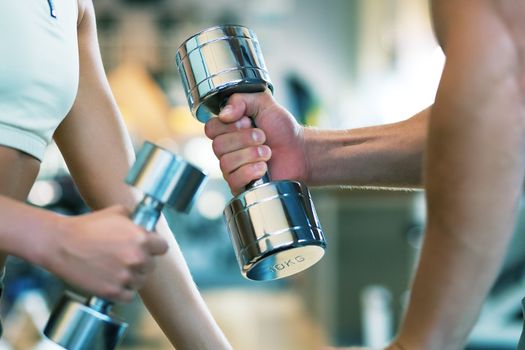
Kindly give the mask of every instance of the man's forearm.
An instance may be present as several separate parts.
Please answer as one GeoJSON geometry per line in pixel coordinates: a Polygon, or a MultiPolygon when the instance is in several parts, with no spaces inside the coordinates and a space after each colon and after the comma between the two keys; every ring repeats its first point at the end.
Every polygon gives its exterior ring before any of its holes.
{"type": "Polygon", "coordinates": [[[426,138],[427,125],[431,106],[407,120],[392,124],[340,131],[335,130],[331,131],[311,129],[305,129],[305,143],[307,156],[309,185],[338,185],[342,184],[354,186],[409,188],[418,188],[422,186],[422,161],[426,138]]]}
{"type": "Polygon", "coordinates": [[[493,3],[458,2],[451,12],[453,27],[447,29],[451,34],[447,39],[447,60],[430,121],[429,130],[425,184],[428,202],[428,220],[425,240],[405,320],[401,328],[399,340],[407,349],[452,350],[462,348],[471,328],[475,322],[482,304],[499,270],[514,228],[524,173],[524,122],[523,97],[520,86],[516,54],[497,15],[491,14],[493,3]]]}

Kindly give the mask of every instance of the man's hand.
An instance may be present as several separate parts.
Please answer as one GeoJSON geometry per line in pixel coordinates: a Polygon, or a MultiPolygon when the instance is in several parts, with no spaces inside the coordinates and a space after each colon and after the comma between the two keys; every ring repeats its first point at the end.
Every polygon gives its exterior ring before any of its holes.
{"type": "Polygon", "coordinates": [[[146,280],[148,274],[154,267],[154,256],[164,254],[168,248],[166,241],[156,234],[147,232],[132,222],[128,217],[128,212],[121,206],[115,206],[110,208],[81,216],[69,217],[59,217],[58,230],[45,244],[51,251],[43,265],[48,269],[66,281],[85,291],[110,300],[127,302],[132,300],[136,290],[142,286],[146,280]]]}
{"type": "Polygon", "coordinates": [[[246,184],[263,176],[267,172],[269,164],[272,180],[287,179],[305,180],[307,176],[307,167],[304,146],[303,128],[298,124],[290,113],[277,103],[269,93],[254,93],[252,94],[238,94],[232,95],[218,117],[210,119],[205,126],[205,132],[208,137],[213,140],[213,149],[215,154],[220,161],[220,166],[224,177],[234,194],[242,192],[246,184]],[[252,124],[252,120],[256,122],[256,127],[252,124]]]}

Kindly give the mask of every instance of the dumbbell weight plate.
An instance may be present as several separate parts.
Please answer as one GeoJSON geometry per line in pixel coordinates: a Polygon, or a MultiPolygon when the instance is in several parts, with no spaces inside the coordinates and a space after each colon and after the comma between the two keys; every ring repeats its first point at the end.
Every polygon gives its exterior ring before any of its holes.
{"type": "Polygon", "coordinates": [[[195,117],[202,122],[209,120],[214,114],[218,114],[220,108],[230,95],[236,92],[250,93],[263,91],[267,89],[274,90],[262,56],[260,47],[255,33],[246,27],[234,25],[226,25],[209,28],[188,38],[179,48],[176,55],[176,61],[190,109],[195,117]]]}
{"type": "Polygon", "coordinates": [[[138,153],[136,161],[130,170],[125,180],[126,183],[160,202],[164,203],[166,208],[181,212],[188,212],[191,208],[194,202],[204,187],[205,181],[207,177],[205,173],[175,154],[156,145],[146,141],[138,153]]]}
{"type": "Polygon", "coordinates": [[[253,280],[271,280],[286,277],[310,267],[323,257],[326,245],[320,224],[314,209],[310,194],[307,188],[300,182],[286,180],[269,182],[246,191],[231,200],[225,208],[224,213],[242,274],[246,277],[253,280]]]}
{"type": "Polygon", "coordinates": [[[90,307],[77,295],[67,292],[54,309],[44,330],[44,333],[49,339],[68,350],[113,350],[118,346],[127,330],[128,324],[118,319],[113,315],[109,316],[90,307]]]}

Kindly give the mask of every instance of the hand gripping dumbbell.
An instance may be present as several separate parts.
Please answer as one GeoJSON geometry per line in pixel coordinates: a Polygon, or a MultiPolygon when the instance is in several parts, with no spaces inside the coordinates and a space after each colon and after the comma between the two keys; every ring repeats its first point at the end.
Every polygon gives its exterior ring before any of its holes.
{"type": "MultiPolygon", "coordinates": [[[[146,141],[137,155],[136,161],[130,170],[125,180],[126,183],[142,191],[144,195],[131,216],[133,222],[148,231],[153,231],[164,206],[183,212],[187,212],[203,186],[206,175],[179,157],[146,141]]],[[[122,339],[129,325],[111,314],[112,302],[96,297],[91,297],[85,302],[79,297],[71,293],[66,293],[52,312],[49,320],[45,328],[44,333],[48,338],[68,350],[111,350],[116,348],[122,339]]]]}
{"type": "MultiPolygon", "coordinates": [[[[263,178],[249,184],[244,192],[231,200],[224,210],[224,214],[241,272],[246,278],[254,280],[272,280],[288,276],[308,268],[322,258],[326,244],[324,236],[313,205],[309,191],[305,185],[296,181],[271,181],[267,173],[263,178]]],[[[226,25],[209,28],[190,37],[179,48],[176,55],[176,62],[192,114],[203,123],[218,114],[232,94],[260,92],[273,89],[256,36],[249,28],[236,25],[226,25]]]]}

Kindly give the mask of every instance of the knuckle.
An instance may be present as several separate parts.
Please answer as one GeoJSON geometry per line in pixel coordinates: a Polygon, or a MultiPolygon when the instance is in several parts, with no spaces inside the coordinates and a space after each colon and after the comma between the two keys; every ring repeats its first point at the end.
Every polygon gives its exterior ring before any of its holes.
{"type": "Polygon", "coordinates": [[[237,184],[237,183],[233,181],[229,182],[229,184],[231,191],[232,195],[236,196],[238,194],[242,191],[242,187],[238,185],[237,184]]]}
{"type": "Polygon", "coordinates": [[[257,162],[259,163],[255,163],[252,167],[254,175],[254,178],[258,178],[264,175],[264,173],[268,171],[268,168],[266,162],[257,162]]]}
{"type": "Polygon", "coordinates": [[[212,149],[216,157],[220,157],[222,154],[222,145],[220,144],[220,140],[221,139],[217,138],[212,141],[212,149]]]}
{"type": "Polygon", "coordinates": [[[256,160],[257,159],[261,158],[260,147],[263,147],[261,146],[253,146],[255,147],[251,147],[250,152],[252,159],[256,160]]]}
{"type": "Polygon", "coordinates": [[[248,182],[252,180],[257,176],[258,172],[257,173],[257,168],[259,163],[254,163],[241,167],[239,170],[239,176],[245,181],[243,182],[248,182]]]}
{"type": "Polygon", "coordinates": [[[212,124],[212,120],[215,118],[211,118],[208,122],[205,123],[204,128],[204,132],[207,137],[211,139],[213,139],[213,132],[212,134],[213,129],[212,124]]]}
{"type": "Polygon", "coordinates": [[[235,173],[233,177],[231,175],[229,183],[231,183],[231,187],[234,193],[238,193],[242,191],[243,187],[255,178],[254,174],[251,170],[252,167],[249,165],[240,167],[235,173]]]}
{"type": "Polygon", "coordinates": [[[219,159],[219,166],[223,173],[229,173],[229,162],[227,157],[222,157],[220,158],[219,159]]]}
{"type": "Polygon", "coordinates": [[[269,93],[263,92],[261,92],[259,96],[261,98],[262,102],[266,103],[270,103],[274,101],[273,95],[269,93]]]}
{"type": "Polygon", "coordinates": [[[224,133],[226,125],[219,119],[221,118],[212,118],[206,122],[204,126],[204,132],[207,137],[212,140],[224,133]]]}
{"type": "Polygon", "coordinates": [[[236,93],[236,94],[231,95],[229,99],[228,100],[228,104],[237,104],[242,101],[242,95],[236,93]]]}

